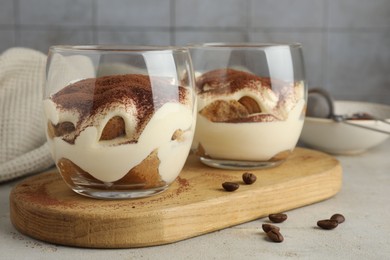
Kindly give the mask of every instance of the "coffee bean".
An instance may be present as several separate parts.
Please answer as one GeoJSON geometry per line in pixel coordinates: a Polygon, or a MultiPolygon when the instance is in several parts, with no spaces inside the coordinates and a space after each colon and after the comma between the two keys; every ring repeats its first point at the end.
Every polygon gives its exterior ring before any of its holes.
{"type": "Polygon", "coordinates": [[[266,233],[269,239],[270,239],[274,242],[282,242],[284,239],[281,233],[276,229],[271,229],[270,231],[266,233]]]}
{"type": "Polygon", "coordinates": [[[225,190],[231,192],[237,190],[239,188],[239,184],[238,183],[230,182],[224,182],[222,185],[225,190]]]}
{"type": "Polygon", "coordinates": [[[287,219],[287,215],[283,213],[279,213],[275,214],[271,214],[268,216],[271,221],[275,223],[279,223],[283,222],[287,219]]]}
{"type": "Polygon", "coordinates": [[[278,232],[280,229],[280,228],[274,225],[270,224],[262,224],[262,228],[265,233],[267,233],[273,229],[277,230],[278,232]]]}
{"type": "Polygon", "coordinates": [[[317,225],[323,229],[329,230],[332,229],[336,228],[338,225],[338,221],[336,220],[326,219],[324,220],[319,220],[317,223],[317,225]]]}
{"type": "Polygon", "coordinates": [[[252,173],[247,172],[243,174],[242,177],[243,181],[247,184],[252,184],[256,181],[257,177],[252,173]]]}
{"type": "Polygon", "coordinates": [[[345,221],[345,217],[341,214],[335,214],[329,219],[334,220],[336,220],[338,223],[339,224],[344,222],[345,221]]]}

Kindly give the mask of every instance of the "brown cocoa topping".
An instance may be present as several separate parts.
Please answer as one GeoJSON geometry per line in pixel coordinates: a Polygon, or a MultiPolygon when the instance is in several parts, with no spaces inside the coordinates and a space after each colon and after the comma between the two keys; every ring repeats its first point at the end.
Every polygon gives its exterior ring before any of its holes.
{"type": "MultiPolygon", "coordinates": [[[[52,96],[52,101],[57,105],[57,109],[62,110],[66,110],[77,111],[80,117],[74,128],[80,133],[83,129],[80,129],[83,122],[97,114],[110,109],[117,104],[122,104],[126,106],[135,108],[137,121],[136,134],[130,142],[136,141],[138,137],[150,119],[154,112],[167,102],[179,102],[184,104],[189,102],[189,93],[186,88],[172,84],[168,79],[154,77],[138,74],[128,74],[126,75],[116,75],[85,79],[69,85],[64,88],[52,96]]],[[[124,134],[124,128],[121,128],[122,122],[116,119],[111,122],[120,127],[120,129],[114,129],[106,130],[101,140],[108,140],[124,134]]],[[[78,134],[74,134],[71,140],[63,140],[73,143],[78,134]]],[[[47,129],[50,134],[53,129],[47,129]]]]}
{"type": "Polygon", "coordinates": [[[257,87],[255,83],[260,84],[264,87],[270,88],[271,83],[269,78],[263,78],[247,72],[231,69],[217,69],[205,73],[196,79],[196,85],[198,93],[202,93],[206,92],[210,94],[216,95],[229,93],[233,93],[241,89],[249,87],[255,88],[257,87]],[[206,89],[205,87],[209,87],[206,89]]]}
{"type": "MultiPolygon", "coordinates": [[[[133,100],[136,106],[141,107],[141,104],[150,107],[153,103],[151,93],[150,81],[148,76],[140,75],[117,75],[115,76],[107,76],[99,78],[93,78],[81,80],[66,87],[53,95],[52,100],[62,109],[67,110],[76,109],[80,114],[82,118],[97,113],[98,109],[105,107],[114,102],[123,102],[129,98],[133,100]]],[[[145,114],[151,109],[146,109],[145,114]]]]}
{"type": "MultiPolygon", "coordinates": [[[[279,109],[285,105],[286,99],[294,95],[294,87],[301,86],[299,82],[290,83],[281,80],[273,79],[272,80],[268,77],[260,77],[252,73],[226,68],[209,71],[203,74],[196,79],[196,83],[197,93],[200,98],[205,100],[212,99],[215,101],[202,109],[201,114],[213,122],[238,123],[265,122],[271,122],[285,120],[280,114],[273,115],[279,109]],[[274,92],[279,99],[276,111],[262,111],[261,106],[256,100],[249,96],[242,97],[238,100],[234,100],[232,94],[245,90],[261,95],[260,89],[274,92]],[[236,101],[245,108],[246,111],[235,103],[236,101]],[[227,97],[231,97],[233,100],[226,100],[227,97]]],[[[258,96],[261,100],[267,98],[258,96]]]]}

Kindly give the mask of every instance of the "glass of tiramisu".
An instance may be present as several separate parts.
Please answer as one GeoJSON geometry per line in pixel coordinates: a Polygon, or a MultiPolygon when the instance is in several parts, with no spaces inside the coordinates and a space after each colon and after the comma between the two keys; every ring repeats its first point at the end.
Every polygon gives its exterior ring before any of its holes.
{"type": "Polygon", "coordinates": [[[62,177],[68,186],[77,193],[94,198],[111,199],[138,198],[149,196],[163,192],[178,177],[189,153],[193,139],[196,117],[196,98],[194,90],[194,76],[189,51],[180,47],[134,46],[52,46],[49,52],[47,67],[47,78],[43,103],[46,121],[45,127],[48,141],[54,161],[62,177]]]}
{"type": "Polygon", "coordinates": [[[199,155],[202,162],[209,166],[227,169],[251,169],[270,167],[278,165],[287,159],[295,147],[301,132],[304,120],[307,96],[307,89],[304,70],[304,64],[301,45],[297,43],[289,44],[274,44],[238,43],[234,44],[222,43],[208,43],[189,46],[195,71],[195,79],[198,107],[198,114],[193,149],[199,155]]]}

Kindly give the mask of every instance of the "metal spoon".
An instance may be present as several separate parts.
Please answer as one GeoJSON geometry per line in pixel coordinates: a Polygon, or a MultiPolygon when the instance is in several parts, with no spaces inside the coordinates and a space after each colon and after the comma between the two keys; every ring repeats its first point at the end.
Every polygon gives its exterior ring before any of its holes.
{"type": "MultiPolygon", "coordinates": [[[[349,121],[350,117],[346,115],[340,115],[334,114],[334,104],[333,100],[328,92],[323,89],[319,88],[314,88],[309,90],[308,100],[307,115],[312,117],[327,118],[331,119],[336,122],[343,123],[354,126],[386,134],[390,134],[390,132],[383,130],[363,125],[352,123],[349,121]]],[[[386,124],[390,124],[389,122],[381,118],[378,118],[367,113],[356,113],[353,118],[362,119],[375,120],[380,121],[386,124]]]]}

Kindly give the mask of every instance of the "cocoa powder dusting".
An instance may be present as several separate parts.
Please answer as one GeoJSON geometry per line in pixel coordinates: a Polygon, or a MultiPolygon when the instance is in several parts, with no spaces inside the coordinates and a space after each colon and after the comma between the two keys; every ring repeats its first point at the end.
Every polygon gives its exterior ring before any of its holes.
{"type": "Polygon", "coordinates": [[[179,176],[173,184],[165,191],[161,194],[157,196],[150,197],[145,199],[134,201],[132,201],[134,207],[138,206],[143,207],[151,205],[156,204],[162,203],[173,198],[180,196],[182,193],[187,192],[192,188],[189,181],[186,179],[179,176]]]}
{"type": "MultiPolygon", "coordinates": [[[[202,97],[209,97],[213,96],[218,97],[222,97],[239,91],[245,89],[251,89],[258,93],[258,88],[265,88],[272,89],[271,84],[271,79],[268,77],[261,77],[247,72],[230,69],[217,69],[205,73],[198,77],[196,81],[197,93],[202,97]]],[[[280,121],[280,119],[269,113],[265,114],[256,100],[249,96],[244,96],[237,100],[233,100],[217,99],[207,105],[198,113],[212,122],[237,123],[246,123],[269,122],[280,121]]]]}
{"type": "Polygon", "coordinates": [[[217,95],[222,94],[233,93],[241,89],[249,87],[256,88],[256,82],[261,84],[262,88],[263,87],[271,88],[271,83],[270,78],[266,77],[260,77],[253,74],[247,72],[230,69],[216,69],[203,74],[197,78],[196,83],[197,92],[201,94],[204,93],[211,93],[217,95]],[[205,89],[206,84],[209,89],[205,89]]]}
{"type": "Polygon", "coordinates": [[[124,75],[105,76],[98,78],[92,78],[81,80],[64,88],[52,96],[52,100],[62,109],[66,110],[73,109],[77,109],[82,118],[86,116],[93,115],[97,112],[113,103],[123,103],[128,104],[130,99],[137,108],[141,110],[141,117],[148,113],[153,113],[153,109],[157,109],[160,107],[154,107],[155,103],[154,96],[158,96],[161,101],[156,103],[161,106],[168,101],[176,101],[178,95],[167,95],[167,93],[178,92],[179,102],[184,103],[188,94],[183,87],[171,84],[167,79],[158,79],[152,78],[153,85],[149,76],[140,74],[128,74],[124,75]]]}
{"type": "Polygon", "coordinates": [[[76,109],[80,114],[80,120],[84,119],[88,116],[92,116],[98,112],[108,107],[113,103],[133,103],[139,110],[138,117],[142,118],[153,112],[153,100],[150,81],[149,77],[145,75],[118,75],[114,76],[108,76],[97,78],[91,78],[82,80],[72,84],[64,88],[52,96],[52,100],[58,105],[61,110],[65,110],[76,109]]]}
{"type": "MultiPolygon", "coordinates": [[[[85,79],[69,85],[53,95],[50,99],[57,105],[57,109],[64,111],[71,110],[75,110],[79,113],[80,117],[74,128],[81,132],[81,127],[82,123],[97,114],[111,109],[118,104],[123,104],[128,107],[134,107],[136,117],[138,122],[136,128],[138,133],[142,132],[145,126],[151,118],[154,112],[167,102],[178,102],[188,105],[190,92],[184,87],[172,84],[168,78],[156,77],[149,77],[148,75],[136,74],[128,74],[124,75],[116,75],[85,79]]],[[[78,134],[70,139],[63,139],[66,141],[73,144],[78,134]]]]}
{"type": "Polygon", "coordinates": [[[62,179],[60,179],[58,174],[47,173],[40,176],[34,180],[34,184],[28,185],[23,183],[19,185],[17,193],[21,196],[19,199],[21,201],[27,202],[31,204],[43,206],[65,207],[70,208],[75,205],[72,202],[58,199],[56,197],[49,194],[47,189],[49,184],[58,181],[62,182],[62,179]]]}
{"type": "Polygon", "coordinates": [[[178,177],[177,180],[179,184],[179,186],[177,190],[176,191],[176,195],[179,195],[184,192],[188,190],[190,185],[188,180],[180,177],[178,177]]]}

